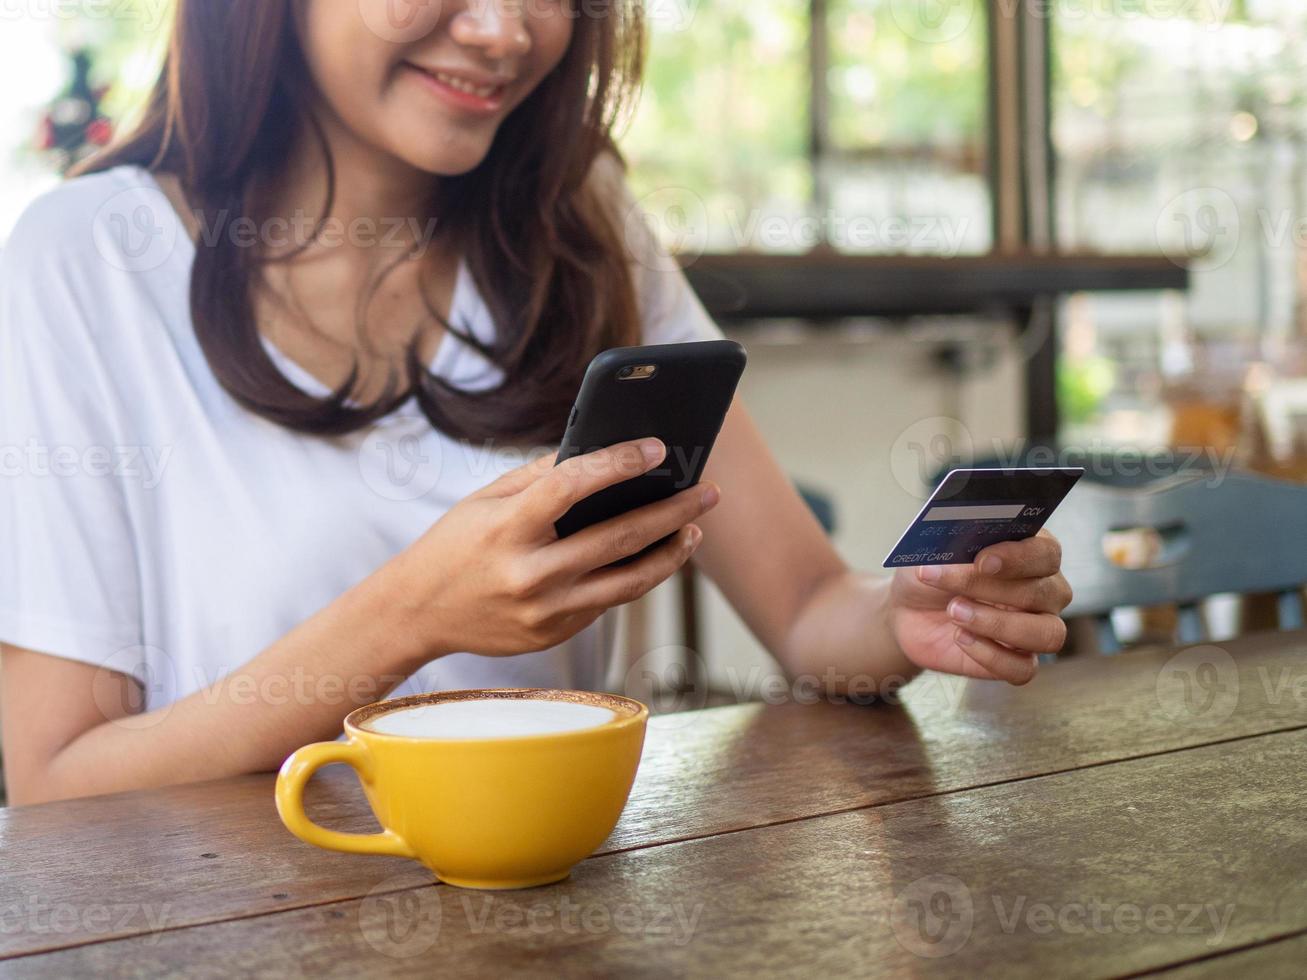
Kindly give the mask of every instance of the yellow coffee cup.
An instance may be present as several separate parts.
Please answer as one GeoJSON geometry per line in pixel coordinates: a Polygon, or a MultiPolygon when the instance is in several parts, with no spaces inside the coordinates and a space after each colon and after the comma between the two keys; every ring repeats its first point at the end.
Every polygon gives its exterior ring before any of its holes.
{"type": "Polygon", "coordinates": [[[560,880],[608,838],[625,805],[641,758],[648,708],[628,698],[591,692],[535,689],[498,689],[438,692],[383,701],[355,710],[343,721],[347,740],[312,744],[295,751],[282,766],[276,782],[276,805],[282,822],[297,837],[315,846],[346,852],[416,858],[447,884],[480,889],[526,888],[560,880]],[[354,768],[382,831],[375,834],[344,833],[319,826],[307,817],[303,804],[304,787],[317,769],[337,762],[354,768]]]}

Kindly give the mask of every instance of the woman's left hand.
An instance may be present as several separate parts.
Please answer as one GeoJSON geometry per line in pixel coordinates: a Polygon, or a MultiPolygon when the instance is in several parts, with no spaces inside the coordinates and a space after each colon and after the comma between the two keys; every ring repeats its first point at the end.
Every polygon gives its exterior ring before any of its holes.
{"type": "Polygon", "coordinates": [[[1070,603],[1073,592],[1061,572],[1061,548],[1056,538],[1044,530],[1035,537],[1021,541],[995,544],[981,551],[970,566],[928,566],[897,570],[890,592],[889,624],[894,637],[906,657],[919,667],[948,673],[1025,684],[1032,679],[1038,667],[1037,654],[1058,652],[1066,640],[1066,626],[1058,614],[1070,603]]]}

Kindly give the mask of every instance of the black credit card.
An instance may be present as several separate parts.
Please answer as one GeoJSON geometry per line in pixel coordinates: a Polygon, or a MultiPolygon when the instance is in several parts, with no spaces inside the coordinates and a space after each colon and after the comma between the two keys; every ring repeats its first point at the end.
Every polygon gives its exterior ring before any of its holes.
{"type": "Polygon", "coordinates": [[[968,564],[986,547],[999,542],[1021,540],[1035,535],[1085,472],[1083,468],[958,469],[949,472],[884,561],[886,568],[940,564],[968,564]]]}

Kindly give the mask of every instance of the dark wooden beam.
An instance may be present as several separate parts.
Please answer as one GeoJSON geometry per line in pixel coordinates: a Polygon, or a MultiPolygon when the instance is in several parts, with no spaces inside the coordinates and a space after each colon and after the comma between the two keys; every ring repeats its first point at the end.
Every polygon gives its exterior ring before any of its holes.
{"type": "Polygon", "coordinates": [[[1187,290],[1189,271],[1163,257],[1082,255],[983,256],[948,258],[895,256],[871,257],[823,253],[798,256],[732,254],[708,255],[684,262],[687,277],[709,311],[722,322],[788,317],[817,321],[841,318],[958,314],[1014,314],[1029,310],[1039,298],[1081,292],[1187,290]]]}

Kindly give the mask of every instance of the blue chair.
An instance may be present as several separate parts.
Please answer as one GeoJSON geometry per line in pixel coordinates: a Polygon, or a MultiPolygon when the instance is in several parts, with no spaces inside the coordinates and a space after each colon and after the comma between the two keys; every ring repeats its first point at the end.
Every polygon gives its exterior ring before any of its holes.
{"type": "Polygon", "coordinates": [[[1307,581],[1307,487],[1242,472],[1191,471],[1133,486],[1115,486],[1083,479],[1046,525],[1062,542],[1064,571],[1076,594],[1064,616],[1092,619],[1100,652],[1114,654],[1122,649],[1110,615],[1117,608],[1175,605],[1178,643],[1201,643],[1209,637],[1199,604],[1215,594],[1275,594],[1279,629],[1304,628],[1303,586],[1307,581]],[[1132,536],[1145,543],[1136,560],[1123,563],[1110,552],[1132,536]]]}

